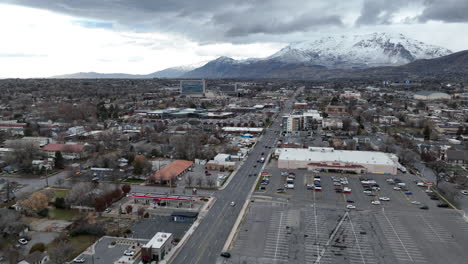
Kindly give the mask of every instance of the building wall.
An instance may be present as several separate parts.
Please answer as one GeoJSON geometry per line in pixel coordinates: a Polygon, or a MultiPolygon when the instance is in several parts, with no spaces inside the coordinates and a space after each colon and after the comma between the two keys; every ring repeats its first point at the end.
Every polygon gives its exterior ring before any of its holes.
{"type": "MultiPolygon", "coordinates": [[[[396,174],[397,172],[397,166],[395,165],[375,164],[357,164],[355,165],[360,165],[364,167],[369,173],[373,173],[380,174],[378,173],[392,174],[396,174]]],[[[278,162],[278,168],[283,169],[307,169],[310,167],[307,165],[313,161],[299,160],[285,160],[279,159],[278,162]]]]}

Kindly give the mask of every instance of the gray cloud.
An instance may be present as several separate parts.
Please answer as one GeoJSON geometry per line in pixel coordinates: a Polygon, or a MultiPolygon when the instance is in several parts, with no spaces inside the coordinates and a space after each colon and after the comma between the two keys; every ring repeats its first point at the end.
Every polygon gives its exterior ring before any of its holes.
{"type": "Polygon", "coordinates": [[[419,17],[419,22],[426,22],[432,20],[441,21],[451,23],[468,22],[468,0],[446,0],[442,1],[428,0],[424,2],[426,7],[423,12],[419,17]]]}
{"type": "Polygon", "coordinates": [[[387,24],[391,24],[391,19],[395,13],[401,9],[409,4],[409,0],[393,0],[389,1],[383,0],[365,0],[361,10],[361,13],[356,22],[357,25],[366,25],[387,24]]]}
{"type": "Polygon", "coordinates": [[[402,9],[407,7],[411,4],[421,4],[423,11],[421,17],[416,17],[417,12],[406,20],[408,24],[415,23],[423,23],[429,20],[440,20],[450,22],[468,21],[468,0],[416,0],[412,1],[404,0],[326,0],[232,0],[228,1],[216,0],[84,0],[77,1],[63,0],[0,0],[0,3],[6,3],[44,9],[74,16],[85,21],[83,26],[94,27],[107,27],[112,30],[143,32],[156,32],[171,33],[184,36],[201,44],[219,42],[242,43],[273,41],[283,41],[289,42],[315,34],[336,32],[342,30],[352,30],[354,25],[362,26],[384,25],[391,24],[393,19],[402,9]]]}
{"type": "Polygon", "coordinates": [[[332,7],[341,0],[322,1],[316,0],[305,1],[301,0],[232,0],[228,2],[217,0],[137,0],[83,0],[79,1],[59,0],[0,0],[0,2],[49,10],[83,18],[102,21],[98,26],[107,26],[112,25],[112,29],[117,30],[128,29],[139,32],[169,32],[183,35],[202,43],[219,42],[245,42],[251,40],[251,35],[261,34],[268,35],[283,35],[298,32],[306,32],[316,27],[339,26],[343,24],[339,9],[332,7]]]}

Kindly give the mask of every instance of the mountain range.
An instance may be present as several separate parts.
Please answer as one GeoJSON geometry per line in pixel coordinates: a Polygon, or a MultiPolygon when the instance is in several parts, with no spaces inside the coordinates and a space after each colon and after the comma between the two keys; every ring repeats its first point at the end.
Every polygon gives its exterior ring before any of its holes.
{"type": "Polygon", "coordinates": [[[170,68],[145,75],[83,73],[57,76],[53,78],[269,78],[292,79],[314,79],[351,78],[389,76],[397,76],[401,75],[419,77],[441,72],[459,74],[467,74],[467,60],[461,59],[467,55],[463,52],[453,54],[450,50],[418,41],[407,37],[401,34],[373,33],[364,35],[347,35],[331,37],[325,37],[320,39],[293,43],[265,58],[253,58],[242,60],[237,60],[227,57],[220,57],[214,60],[197,64],[170,68]],[[456,60],[457,64],[449,63],[448,60],[456,60]],[[447,68],[441,67],[446,64],[447,68]]]}

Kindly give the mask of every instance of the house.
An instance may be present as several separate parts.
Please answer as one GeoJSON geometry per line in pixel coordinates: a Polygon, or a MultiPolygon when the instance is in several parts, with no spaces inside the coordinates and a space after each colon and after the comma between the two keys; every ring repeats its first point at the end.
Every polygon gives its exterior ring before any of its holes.
{"type": "Polygon", "coordinates": [[[85,157],[85,152],[84,145],[74,144],[48,144],[43,147],[43,151],[45,151],[46,152],[48,156],[54,158],[56,152],[60,151],[64,159],[72,160],[75,159],[81,159],[85,157]]]}
{"type": "Polygon", "coordinates": [[[341,119],[333,118],[326,118],[322,120],[322,128],[325,129],[342,129],[343,127],[343,123],[341,119]]]}
{"type": "Polygon", "coordinates": [[[452,164],[468,164],[468,151],[464,150],[460,150],[450,149],[446,151],[445,158],[446,162],[452,164]]]}
{"type": "Polygon", "coordinates": [[[17,263],[20,264],[44,264],[48,262],[49,260],[49,258],[46,253],[38,251],[35,251],[25,257],[24,259],[17,263]]]}

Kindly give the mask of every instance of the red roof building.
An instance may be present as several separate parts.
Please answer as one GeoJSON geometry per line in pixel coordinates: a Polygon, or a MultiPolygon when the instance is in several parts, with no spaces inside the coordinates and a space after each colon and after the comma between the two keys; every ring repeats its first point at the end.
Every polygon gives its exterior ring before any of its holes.
{"type": "Polygon", "coordinates": [[[151,176],[150,176],[149,180],[154,181],[168,181],[176,178],[187,171],[190,167],[192,167],[194,163],[193,161],[181,160],[177,160],[160,170],[156,172],[151,176]]]}

